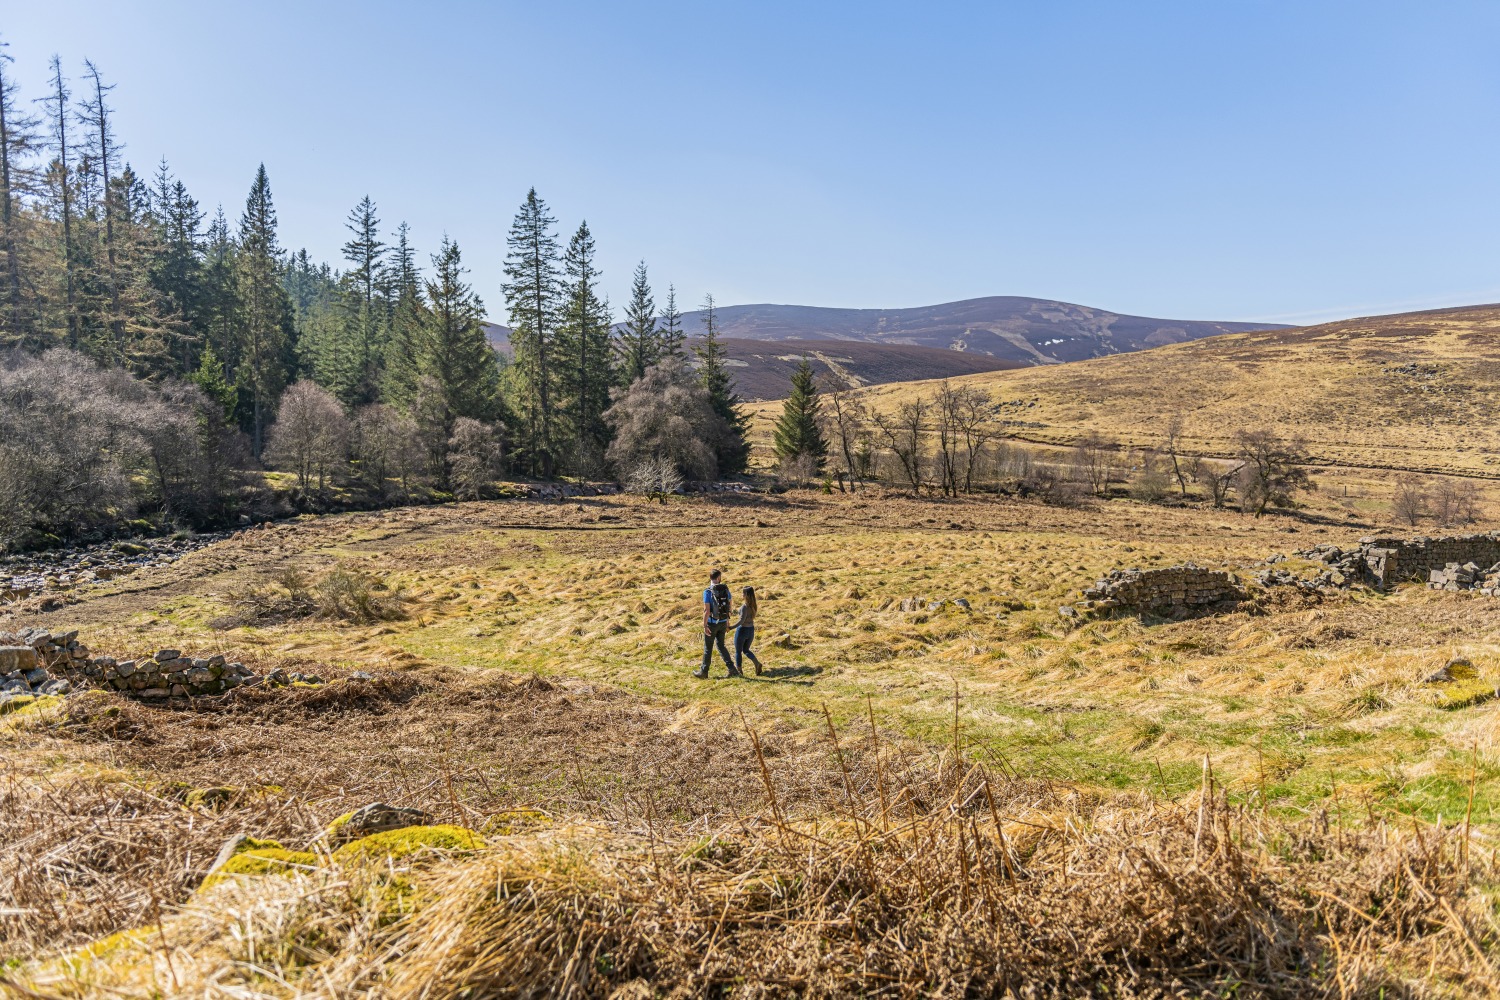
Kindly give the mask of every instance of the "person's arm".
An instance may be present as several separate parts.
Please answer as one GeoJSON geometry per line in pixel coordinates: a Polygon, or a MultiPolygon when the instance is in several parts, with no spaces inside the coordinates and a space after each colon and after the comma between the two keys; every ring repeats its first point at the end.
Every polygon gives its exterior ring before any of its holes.
{"type": "Polygon", "coordinates": [[[703,609],[703,630],[705,634],[709,634],[711,630],[709,619],[711,610],[710,595],[707,591],[704,596],[703,609]]]}

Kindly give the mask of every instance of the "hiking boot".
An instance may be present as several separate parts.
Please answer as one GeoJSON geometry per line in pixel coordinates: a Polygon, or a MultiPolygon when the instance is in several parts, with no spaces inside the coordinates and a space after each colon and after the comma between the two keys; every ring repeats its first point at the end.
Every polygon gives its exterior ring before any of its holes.
{"type": "Polygon", "coordinates": [[[736,678],[743,679],[745,676],[743,672],[739,669],[735,669],[728,672],[728,678],[736,678]]]}
{"type": "Polygon", "coordinates": [[[709,679],[709,674],[705,671],[696,671],[692,672],[691,676],[698,679],[709,679]]]}
{"type": "Polygon", "coordinates": [[[754,672],[756,676],[762,676],[762,670],[761,666],[757,664],[754,668],[754,672]]]}

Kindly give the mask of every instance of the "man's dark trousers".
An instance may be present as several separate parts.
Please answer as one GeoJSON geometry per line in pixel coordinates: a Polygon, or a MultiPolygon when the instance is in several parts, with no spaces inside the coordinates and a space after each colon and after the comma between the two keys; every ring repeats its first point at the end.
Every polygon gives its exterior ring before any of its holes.
{"type": "Polygon", "coordinates": [[[710,623],[704,635],[704,651],[701,672],[705,675],[709,672],[713,651],[716,645],[731,676],[740,672],[734,665],[731,655],[726,645],[727,621],[718,623],[710,623]]]}

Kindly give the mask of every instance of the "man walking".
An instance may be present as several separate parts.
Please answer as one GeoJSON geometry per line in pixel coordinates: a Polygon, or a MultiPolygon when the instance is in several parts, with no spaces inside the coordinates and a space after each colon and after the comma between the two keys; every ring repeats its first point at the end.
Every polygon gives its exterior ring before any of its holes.
{"type": "Polygon", "coordinates": [[[726,644],[727,627],[730,617],[731,593],[729,587],[722,582],[722,572],[715,568],[710,575],[710,586],[704,591],[703,600],[704,609],[703,618],[704,649],[701,669],[692,675],[698,679],[708,679],[714,648],[718,649],[731,677],[744,677],[743,673],[735,666],[726,644]]]}

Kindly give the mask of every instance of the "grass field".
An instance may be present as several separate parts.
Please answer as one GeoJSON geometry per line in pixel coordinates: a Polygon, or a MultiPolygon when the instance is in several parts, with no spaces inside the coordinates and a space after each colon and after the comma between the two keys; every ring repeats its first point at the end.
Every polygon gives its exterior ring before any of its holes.
{"type": "MultiPolygon", "coordinates": [[[[836,886],[879,826],[891,850],[919,831],[928,844],[875,882],[926,899],[912,877],[974,888],[931,905],[956,929],[919,947],[1000,948],[994,906],[1016,907],[1015,920],[1068,911],[1109,886],[1081,873],[1134,869],[1128,844],[1156,843],[1168,869],[1232,909],[1248,884],[1265,886],[1254,907],[1317,878],[1337,900],[1392,892],[1390,851],[1426,852],[1405,892],[1459,909],[1395,926],[1377,901],[1339,946],[1334,904],[1275,904],[1274,935],[1230,940],[1212,919],[1182,933],[1205,948],[1131,980],[1114,958],[1168,947],[1100,938],[1054,968],[1060,988],[1146,989],[1169,979],[1235,995],[1461,995],[1483,983],[1496,932],[1486,890],[1500,804],[1499,701],[1424,680],[1453,656],[1470,658],[1484,683],[1500,683],[1500,602],[1416,589],[1320,597],[1269,593],[1231,614],[1177,622],[1125,617],[1077,624],[1057,611],[1109,568],[1195,562],[1244,572],[1264,557],[1321,541],[1350,542],[1370,526],[1355,509],[1334,517],[1265,517],[1114,502],[1066,510],[1007,500],[946,501],[798,493],[650,503],[620,497],[554,504],[495,502],[331,517],[257,528],[160,568],[115,581],[31,622],[80,629],[94,649],[129,654],[170,646],[340,677],[358,668],[376,673],[380,689],[346,696],[346,686],[258,694],[234,708],[183,712],[123,705],[73,720],[17,717],[0,726],[13,803],[32,797],[43,780],[93,802],[116,787],[161,803],[165,788],[233,788],[234,806],[207,814],[174,804],[139,807],[165,829],[191,827],[162,859],[134,862],[155,892],[126,899],[77,891],[42,936],[31,921],[0,923],[0,938],[22,959],[152,923],[223,944],[224,925],[193,908],[161,919],[150,907],[185,902],[219,840],[237,825],[258,836],[304,841],[335,815],[377,798],[418,805],[464,828],[509,830],[513,814],[547,818],[507,843],[518,852],[574,850],[612,921],[652,893],[733,921],[741,944],[697,938],[704,966],[670,971],[639,927],[628,966],[700,990],[764,961],[745,881],[773,877],[836,886]],[[403,598],[403,617],[362,625],[311,620],[243,625],[246,593],[273,593],[289,566],[314,579],[336,567],[370,573],[403,598]],[[711,564],[760,589],[762,678],[697,681],[699,595],[711,564]],[[1077,831],[1035,849],[1032,882],[1000,891],[1008,861],[981,878],[979,844],[1039,829],[1077,831]],[[704,898],[642,859],[656,839],[691,857],[703,838],[737,845],[709,866],[716,889],[704,898]],[[1206,810],[1225,850],[1200,858],[1206,810]],[[903,828],[888,813],[899,795],[914,810],[903,828]],[[1267,941],[1302,942],[1271,963],[1267,941]]],[[[862,980],[841,915],[775,893],[789,935],[810,951],[755,989],[835,995],[862,980]],[[845,957],[808,965],[820,946],[845,957]]],[[[87,968],[113,989],[167,972],[153,943],[87,968]]],[[[463,895],[499,860],[485,853],[412,872],[463,895]]],[[[868,969],[941,992],[959,973],[912,970],[878,947],[868,969]]],[[[870,933],[917,934],[911,913],[875,891],[870,933]]],[[[454,976],[506,981],[479,953],[458,970],[415,938],[405,945],[454,976]]],[[[55,964],[26,967],[52,990],[109,993],[55,964]]],[[[85,837],[71,805],[32,840],[85,837]]],[[[1023,935],[1007,975],[1044,982],[1026,958],[1042,939],[1023,935]]],[[[336,981],[361,990],[419,973],[365,970],[336,981]]],[[[564,907],[583,905],[548,862],[543,880],[564,907]]],[[[605,995],[631,976],[598,973],[577,995],[605,995]]],[[[361,943],[336,952],[372,963],[379,943],[338,924],[361,943]]],[[[441,933],[479,934],[474,902],[441,933]]],[[[218,953],[213,968],[239,982],[245,961],[218,953]]],[[[366,903],[317,920],[376,920],[366,903]]],[[[1075,936],[1091,925],[1087,907],[1059,921],[1075,936]]],[[[492,913],[520,956],[530,938],[492,913]]],[[[439,934],[415,916],[402,933],[439,934]]],[[[298,976],[323,962],[292,957],[298,976]]]]}

